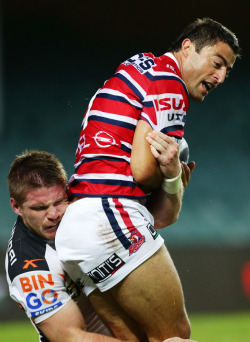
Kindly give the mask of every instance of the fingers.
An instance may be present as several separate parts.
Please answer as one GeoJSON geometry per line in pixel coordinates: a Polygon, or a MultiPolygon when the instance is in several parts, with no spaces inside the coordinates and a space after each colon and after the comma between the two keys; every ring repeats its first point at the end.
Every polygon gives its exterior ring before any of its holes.
{"type": "Polygon", "coordinates": [[[146,139],[155,149],[162,153],[163,152],[170,147],[176,151],[176,152],[179,151],[179,145],[175,142],[174,138],[167,135],[161,132],[156,131],[152,131],[154,132],[149,133],[146,139]]]}
{"type": "Polygon", "coordinates": [[[151,134],[150,132],[146,138],[146,139],[149,143],[151,147],[151,150],[155,158],[157,158],[159,162],[163,162],[161,163],[167,162],[168,159],[177,158],[179,155],[179,146],[172,137],[170,137],[160,132],[154,131],[151,134]],[[156,150],[158,154],[155,152],[156,150]]]}
{"type": "Polygon", "coordinates": [[[153,145],[150,145],[150,148],[153,155],[157,160],[160,158],[160,155],[156,149],[153,145]]]}
{"type": "Polygon", "coordinates": [[[188,184],[189,183],[191,178],[191,174],[193,171],[195,167],[195,162],[191,161],[191,162],[187,164],[183,162],[181,162],[182,170],[182,180],[184,188],[186,188],[188,184]]]}
{"type": "MultiPolygon", "coordinates": [[[[149,142],[152,154],[158,160],[163,176],[169,178],[175,177],[175,173],[178,172],[178,174],[180,169],[179,152],[179,146],[174,139],[174,138],[167,135],[161,132],[157,131],[152,131],[154,132],[149,133],[146,139],[149,142]]],[[[194,170],[196,164],[193,160],[187,164],[181,161],[182,173],[182,180],[184,188],[186,188],[191,178],[191,174],[194,170]]]]}
{"type": "Polygon", "coordinates": [[[162,173],[164,177],[169,178],[174,178],[179,174],[181,166],[179,158],[179,145],[175,142],[174,138],[167,136],[167,135],[157,131],[153,131],[147,135],[146,139],[150,145],[151,152],[158,162],[162,173]]]}
{"type": "Polygon", "coordinates": [[[183,341],[190,342],[197,342],[189,339],[184,339],[177,337],[171,337],[173,338],[169,338],[163,341],[164,342],[183,342],[181,341],[185,342],[183,341]]]}
{"type": "Polygon", "coordinates": [[[191,172],[193,172],[194,169],[196,165],[194,161],[192,161],[188,163],[188,166],[191,172]]]}

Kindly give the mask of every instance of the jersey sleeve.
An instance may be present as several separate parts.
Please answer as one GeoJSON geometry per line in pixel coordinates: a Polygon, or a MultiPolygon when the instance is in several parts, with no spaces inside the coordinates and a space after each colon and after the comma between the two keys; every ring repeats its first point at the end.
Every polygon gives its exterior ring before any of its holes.
{"type": "Polygon", "coordinates": [[[177,137],[183,137],[184,133],[184,127],[189,104],[188,95],[185,84],[180,77],[166,68],[156,66],[155,70],[152,67],[146,76],[151,80],[147,93],[143,101],[143,105],[140,117],[139,119],[141,119],[149,123],[153,130],[161,131],[163,133],[177,137]]]}
{"type": "Polygon", "coordinates": [[[55,274],[45,271],[34,271],[16,276],[9,287],[11,298],[15,300],[24,310],[29,318],[31,318],[37,324],[51,316],[61,309],[71,298],[69,294],[67,294],[64,282],[64,274],[55,274]]]}
{"type": "Polygon", "coordinates": [[[26,249],[27,245],[26,242],[21,245],[16,243],[15,248],[16,257],[14,261],[10,262],[10,252],[6,253],[6,274],[11,298],[17,302],[22,309],[26,312],[27,316],[37,324],[59,311],[71,298],[67,291],[65,283],[65,273],[58,259],[56,251],[48,245],[43,245],[40,250],[38,249],[42,246],[38,243],[35,247],[36,254],[30,245],[29,247],[29,254],[18,253],[19,250],[26,249]]]}

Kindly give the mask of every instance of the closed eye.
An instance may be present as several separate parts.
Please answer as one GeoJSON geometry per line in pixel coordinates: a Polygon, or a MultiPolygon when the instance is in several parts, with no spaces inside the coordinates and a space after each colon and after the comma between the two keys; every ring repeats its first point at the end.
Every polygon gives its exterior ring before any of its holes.
{"type": "Polygon", "coordinates": [[[39,207],[31,207],[32,210],[37,211],[42,211],[47,209],[47,207],[43,206],[39,207]]]}
{"type": "Polygon", "coordinates": [[[214,64],[217,69],[221,68],[222,65],[220,64],[222,63],[214,62],[214,64]]]}

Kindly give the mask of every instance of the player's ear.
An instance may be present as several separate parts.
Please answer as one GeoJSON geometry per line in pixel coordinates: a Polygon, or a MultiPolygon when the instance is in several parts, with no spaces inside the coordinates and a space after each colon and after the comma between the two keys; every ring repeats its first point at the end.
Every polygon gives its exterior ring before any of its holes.
{"type": "Polygon", "coordinates": [[[194,43],[192,43],[192,41],[190,39],[186,38],[187,39],[183,40],[182,44],[182,48],[181,49],[184,56],[186,59],[190,54],[190,53],[194,51],[195,49],[194,43]]]}
{"type": "Polygon", "coordinates": [[[10,200],[10,204],[14,212],[18,215],[19,215],[21,214],[20,205],[19,206],[15,199],[11,197],[10,200]]]}

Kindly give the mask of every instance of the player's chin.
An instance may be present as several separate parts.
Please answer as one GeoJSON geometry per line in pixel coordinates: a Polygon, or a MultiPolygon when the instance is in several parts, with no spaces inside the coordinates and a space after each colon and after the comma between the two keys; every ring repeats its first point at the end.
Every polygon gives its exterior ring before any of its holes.
{"type": "Polygon", "coordinates": [[[43,233],[44,239],[49,240],[54,240],[55,238],[56,233],[57,229],[57,227],[53,229],[46,229],[43,233]]]}
{"type": "Polygon", "coordinates": [[[206,98],[204,97],[208,94],[203,95],[205,94],[198,94],[194,95],[190,95],[190,99],[197,102],[201,102],[206,98]]]}
{"type": "Polygon", "coordinates": [[[44,239],[47,240],[55,240],[56,232],[55,230],[55,232],[51,232],[44,234],[42,235],[44,235],[44,239]]]}
{"type": "Polygon", "coordinates": [[[190,99],[197,102],[202,102],[205,98],[207,94],[208,96],[208,91],[201,86],[202,87],[198,87],[191,92],[189,94],[190,99]]]}

